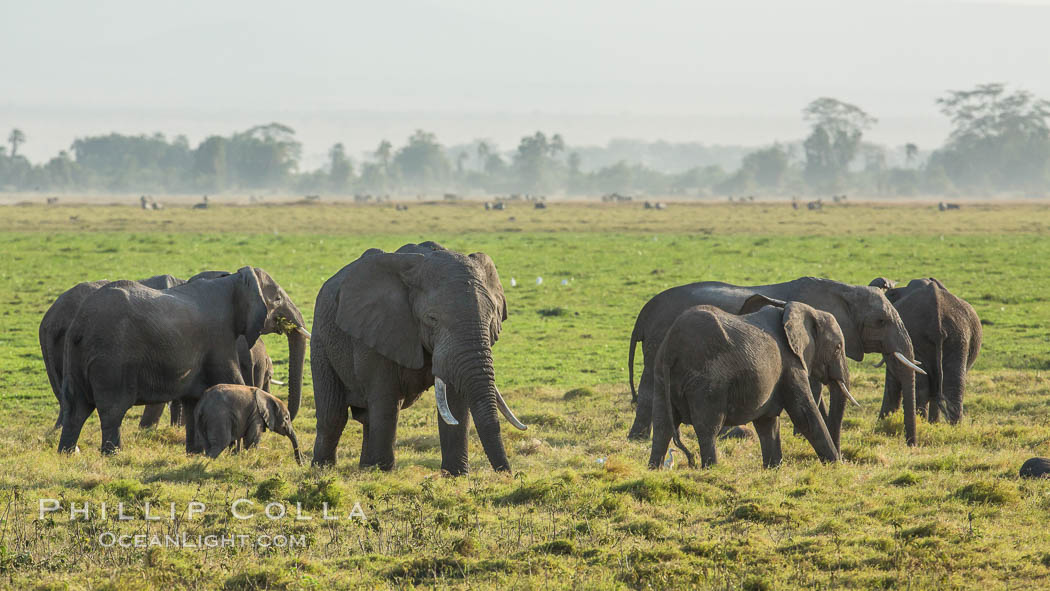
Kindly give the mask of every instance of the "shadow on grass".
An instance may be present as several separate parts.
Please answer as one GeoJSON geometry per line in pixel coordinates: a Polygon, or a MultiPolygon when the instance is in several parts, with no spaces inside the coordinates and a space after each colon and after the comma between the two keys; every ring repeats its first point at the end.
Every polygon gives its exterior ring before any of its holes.
{"type": "Polygon", "coordinates": [[[248,473],[230,468],[223,468],[209,471],[210,462],[206,460],[198,460],[172,469],[147,475],[142,478],[143,482],[149,483],[161,481],[172,483],[194,483],[204,480],[235,481],[245,479],[254,480],[248,473]]]}

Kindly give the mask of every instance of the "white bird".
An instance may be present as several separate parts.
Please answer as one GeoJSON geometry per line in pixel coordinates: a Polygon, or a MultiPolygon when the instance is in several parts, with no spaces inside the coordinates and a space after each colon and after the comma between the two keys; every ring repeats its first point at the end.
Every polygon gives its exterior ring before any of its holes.
{"type": "Polygon", "coordinates": [[[516,279],[512,277],[510,280],[510,283],[511,287],[516,287],[517,285],[516,279]]]}
{"type": "Polygon", "coordinates": [[[673,469],[675,464],[674,460],[673,451],[669,449],[667,456],[663,464],[663,468],[669,470],[673,469]]]}
{"type": "Polygon", "coordinates": [[[597,459],[596,458],[596,463],[600,465],[604,465],[606,461],[606,458],[602,457],[597,459]]]}
{"type": "Polygon", "coordinates": [[[538,276],[536,279],[536,284],[539,285],[543,283],[543,278],[538,276]]]}

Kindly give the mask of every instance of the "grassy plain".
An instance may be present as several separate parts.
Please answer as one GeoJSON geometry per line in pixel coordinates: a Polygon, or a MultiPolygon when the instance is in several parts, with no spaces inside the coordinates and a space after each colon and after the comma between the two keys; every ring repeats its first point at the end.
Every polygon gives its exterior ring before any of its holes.
{"type": "MultiPolygon", "coordinates": [[[[782,204],[673,205],[666,211],[644,211],[639,205],[555,204],[542,211],[520,203],[492,213],[475,204],[415,204],[405,213],[383,206],[291,205],[145,211],[128,206],[4,207],[0,216],[0,540],[0,587],[74,589],[294,589],[362,587],[540,588],[867,589],[1036,589],[1050,582],[1050,481],[1021,481],[1016,470],[1031,455],[1050,455],[1049,298],[1042,268],[1050,256],[1050,207],[1039,205],[972,205],[944,214],[929,205],[853,204],[810,213],[782,204]],[[363,472],[356,467],[361,429],[352,422],[342,440],[340,463],[330,471],[296,467],[286,441],[269,434],[257,450],[208,462],[185,456],[176,429],[137,430],[135,410],[125,424],[125,449],[116,457],[102,458],[97,416],[88,421],[77,457],[56,455],[57,436],[46,434],[57,408],[44,374],[36,334],[40,318],[55,296],[82,279],[145,277],[164,272],[180,276],[250,264],[265,268],[283,285],[311,323],[314,295],[324,280],[369,247],[392,248],[428,239],[465,252],[485,251],[497,262],[511,313],[495,351],[498,384],[529,430],[504,430],[514,474],[492,474],[476,438],[471,441],[471,476],[441,479],[435,410],[426,397],[402,415],[394,473],[363,472]],[[847,412],[841,465],[822,466],[804,440],[785,434],[785,465],[763,471],[757,441],[726,441],[717,468],[653,473],[645,469],[649,445],[624,440],[633,414],[626,382],[626,343],[637,311],[650,296],[673,285],[707,278],[747,284],[786,280],[809,274],[865,284],[873,277],[937,277],[974,306],[985,323],[984,348],[971,377],[964,422],[956,427],[920,423],[919,448],[904,447],[900,417],[876,420],[883,379],[873,357],[854,365],[853,392],[865,406],[847,412]],[[166,549],[101,548],[97,537],[103,532],[306,534],[307,548],[166,549]],[[190,500],[206,502],[210,511],[192,520],[68,522],[68,514],[37,520],[37,498],[126,504],[139,514],[145,500],[184,512],[190,500]],[[304,505],[314,520],[231,520],[225,508],[239,497],[304,505]],[[366,522],[320,520],[320,503],[327,501],[342,515],[360,501],[366,522]]],[[[308,451],[315,433],[310,375],[296,428],[308,451]]],[[[279,377],[286,374],[286,350],[280,338],[266,337],[279,377]]]]}

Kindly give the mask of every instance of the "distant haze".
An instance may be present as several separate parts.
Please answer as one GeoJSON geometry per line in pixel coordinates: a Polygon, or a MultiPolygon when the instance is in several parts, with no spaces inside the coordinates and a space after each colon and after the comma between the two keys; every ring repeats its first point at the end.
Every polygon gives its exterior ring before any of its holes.
{"type": "Polygon", "coordinates": [[[942,143],[949,126],[933,103],[944,91],[996,80],[1049,98],[1050,2],[644,2],[356,2],[342,3],[212,2],[148,3],[119,0],[104,4],[66,1],[5,2],[0,10],[0,133],[19,126],[29,138],[21,150],[36,162],[49,158],[79,136],[111,132],[185,134],[194,145],[210,133],[224,134],[274,120],[291,125],[304,145],[304,166],[316,167],[331,144],[342,141],[356,158],[385,138],[399,145],[416,127],[433,131],[446,146],[485,137],[510,150],[521,136],[539,130],[562,133],[569,145],[600,144],[621,137],[753,146],[800,139],[806,131],[799,112],[809,100],[826,95],[856,104],[881,120],[867,138],[892,147],[911,141],[929,149],[942,143]]]}

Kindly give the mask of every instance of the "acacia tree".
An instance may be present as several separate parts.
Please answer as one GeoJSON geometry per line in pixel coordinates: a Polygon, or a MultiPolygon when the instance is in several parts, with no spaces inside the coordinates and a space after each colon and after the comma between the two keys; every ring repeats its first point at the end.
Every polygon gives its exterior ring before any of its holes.
{"type": "Polygon", "coordinates": [[[329,186],[331,190],[339,193],[347,190],[353,173],[353,166],[346,154],[345,148],[342,143],[336,143],[329,151],[330,166],[329,169],[329,186]]]}
{"type": "Polygon", "coordinates": [[[803,110],[803,118],[811,124],[812,131],[803,144],[806,155],[805,175],[807,180],[813,187],[824,190],[837,189],[848,172],[850,164],[856,156],[865,130],[878,121],[858,107],[832,98],[822,97],[811,102],[803,110]]]}
{"type": "Polygon", "coordinates": [[[955,186],[986,190],[1043,189],[1050,184],[1050,101],[1038,98],[1029,92],[1021,90],[1008,93],[1003,83],[980,84],[971,90],[951,91],[936,101],[941,111],[951,120],[953,128],[946,145],[931,156],[931,164],[942,167],[955,186]]]}
{"type": "Polygon", "coordinates": [[[9,133],[8,140],[11,146],[11,152],[10,156],[13,160],[17,155],[18,147],[26,141],[26,135],[19,129],[15,128],[9,133]]]}

